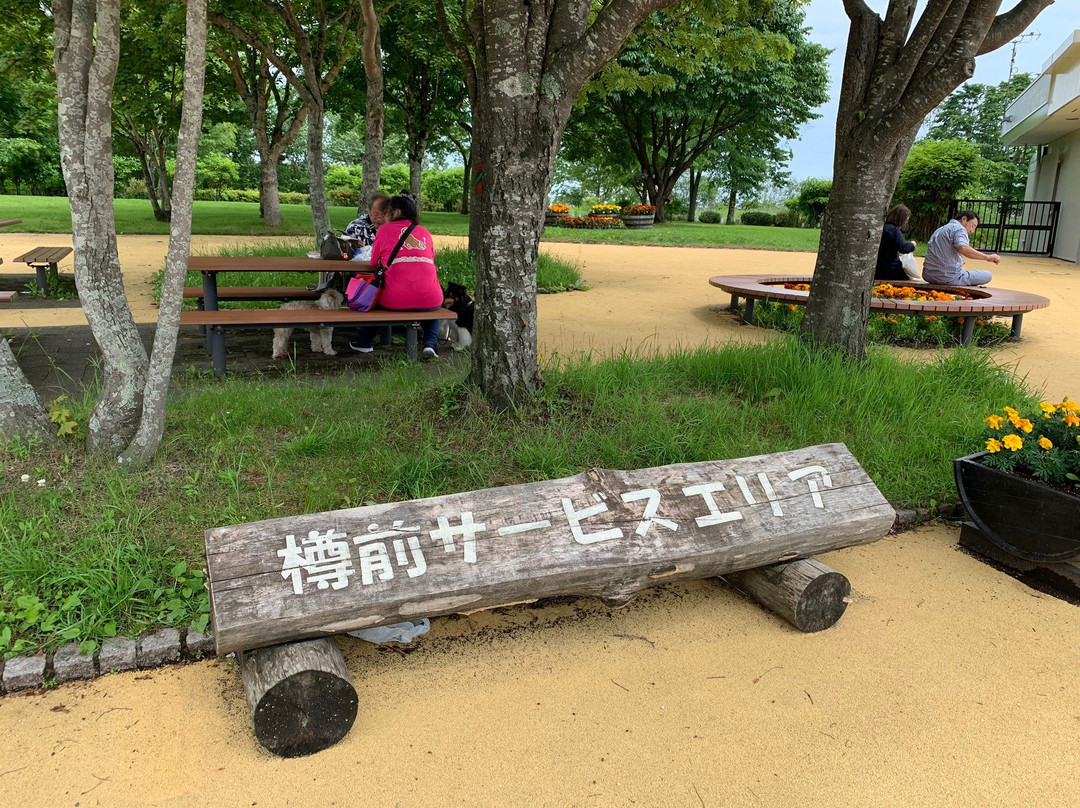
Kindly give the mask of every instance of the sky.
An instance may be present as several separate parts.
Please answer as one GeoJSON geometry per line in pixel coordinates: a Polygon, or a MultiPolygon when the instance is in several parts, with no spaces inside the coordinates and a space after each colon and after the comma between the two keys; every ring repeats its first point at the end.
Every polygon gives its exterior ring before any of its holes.
{"type": "MultiPolygon", "coordinates": [[[[810,39],[833,50],[829,58],[830,101],[818,110],[822,117],[803,126],[798,140],[789,143],[794,155],[789,167],[796,182],[809,177],[831,178],[836,114],[849,21],[843,9],[843,0],[810,0],[806,10],[806,26],[812,29],[810,39]]],[[[1063,43],[1073,30],[1080,29],[1080,2],[1076,0],[1058,0],[1042,12],[1026,30],[1041,33],[1040,38],[1027,40],[1017,45],[1014,73],[1027,72],[1037,76],[1052,53],[1063,43]]],[[[1012,45],[1007,45],[997,51],[978,57],[973,82],[995,84],[1008,79],[1012,45]]],[[[888,0],[866,0],[869,6],[883,15],[888,0]]],[[[1016,6],[1016,0],[1002,0],[1001,12],[1016,6]]],[[[920,2],[916,17],[921,14],[925,2],[920,2]]]]}

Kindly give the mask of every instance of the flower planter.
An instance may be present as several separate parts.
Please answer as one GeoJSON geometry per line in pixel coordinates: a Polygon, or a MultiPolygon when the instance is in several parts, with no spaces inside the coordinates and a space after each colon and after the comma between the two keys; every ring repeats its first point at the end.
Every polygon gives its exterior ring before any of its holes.
{"type": "Polygon", "coordinates": [[[649,214],[645,215],[631,215],[623,216],[622,219],[624,226],[629,229],[643,229],[650,228],[654,225],[655,214],[649,214]]]}
{"type": "Polygon", "coordinates": [[[1044,485],[1039,482],[983,465],[980,461],[987,453],[982,452],[954,460],[954,475],[959,496],[973,524],[994,545],[1022,559],[1040,563],[1064,562],[1080,558],[1080,496],[1044,485]]]}
{"type": "Polygon", "coordinates": [[[550,225],[557,224],[558,220],[568,218],[570,217],[566,214],[559,214],[548,211],[545,214],[545,225],[550,225]]]}

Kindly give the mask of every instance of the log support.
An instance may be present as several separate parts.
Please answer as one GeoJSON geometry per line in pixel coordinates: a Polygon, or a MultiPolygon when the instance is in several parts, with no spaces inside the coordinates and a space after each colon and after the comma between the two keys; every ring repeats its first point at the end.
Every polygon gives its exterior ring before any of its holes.
{"type": "Polygon", "coordinates": [[[834,625],[845,612],[851,589],[849,581],[845,576],[812,557],[729,574],[724,576],[731,584],[786,620],[801,631],[808,633],[821,631],[834,625]]]}
{"type": "Polygon", "coordinates": [[[257,738],[264,747],[275,754],[285,757],[296,757],[312,754],[333,745],[348,733],[357,715],[358,698],[340,651],[332,639],[316,639],[238,652],[239,667],[257,738]]]}

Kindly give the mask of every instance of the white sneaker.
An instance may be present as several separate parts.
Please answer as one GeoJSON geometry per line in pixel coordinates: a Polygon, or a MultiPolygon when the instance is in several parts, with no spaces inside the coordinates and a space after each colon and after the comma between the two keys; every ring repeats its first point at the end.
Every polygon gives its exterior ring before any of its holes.
{"type": "Polygon", "coordinates": [[[353,342],[350,342],[349,345],[352,350],[362,353],[371,353],[374,351],[374,347],[362,347],[353,342]]]}
{"type": "Polygon", "coordinates": [[[438,358],[438,354],[435,348],[429,347],[424,347],[420,357],[422,361],[426,361],[438,358]]]}

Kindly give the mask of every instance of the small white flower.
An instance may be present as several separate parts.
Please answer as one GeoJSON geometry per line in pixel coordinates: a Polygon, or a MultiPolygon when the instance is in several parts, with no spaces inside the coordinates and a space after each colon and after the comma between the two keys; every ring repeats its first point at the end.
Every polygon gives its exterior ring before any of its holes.
{"type": "Polygon", "coordinates": [[[43,478],[37,480],[37,486],[40,487],[44,487],[46,484],[46,480],[43,478]]]}
{"type": "Polygon", "coordinates": [[[21,482],[25,483],[30,481],[30,474],[22,474],[21,477],[21,482]]]}

